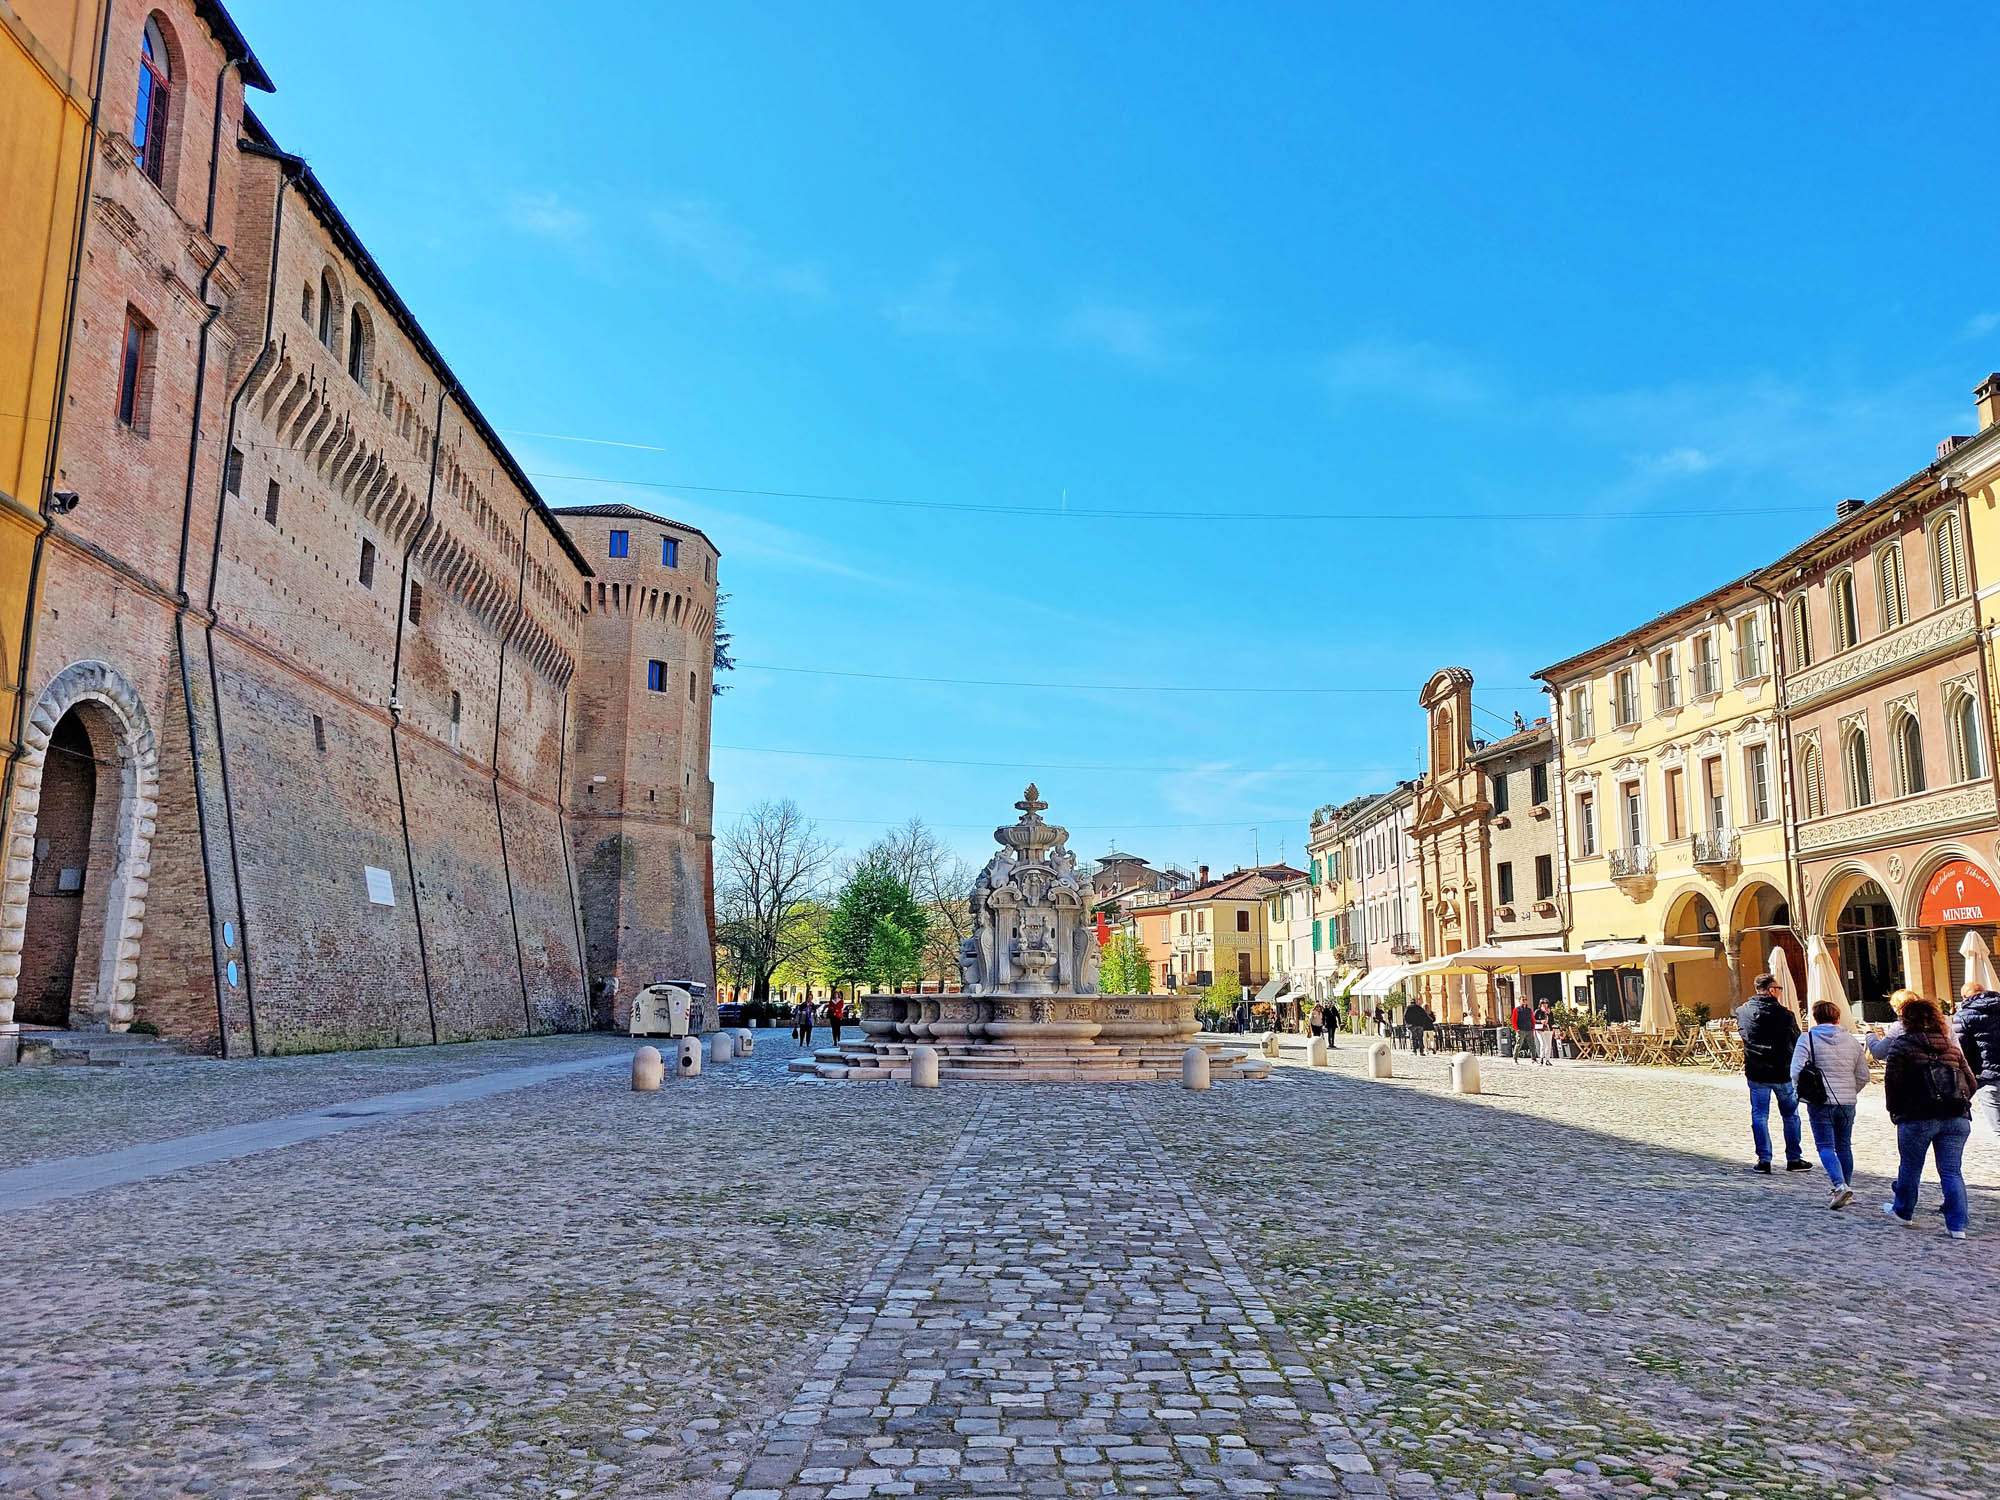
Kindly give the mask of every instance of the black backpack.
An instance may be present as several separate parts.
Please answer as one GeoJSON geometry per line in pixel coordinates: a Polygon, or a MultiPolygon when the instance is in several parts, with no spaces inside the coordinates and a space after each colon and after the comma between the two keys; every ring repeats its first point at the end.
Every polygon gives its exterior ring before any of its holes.
{"type": "Polygon", "coordinates": [[[1817,1062],[1811,1032],[1807,1031],[1809,1060],[1800,1070],[1795,1082],[1797,1095],[1800,1100],[1810,1104],[1826,1104],[1830,1096],[1825,1077],[1817,1062]]]}
{"type": "Polygon", "coordinates": [[[1967,1087],[1968,1071],[1955,1048],[1937,1052],[1927,1052],[1913,1071],[1913,1083],[1936,1112],[1931,1118],[1946,1118],[1963,1113],[1969,1108],[1974,1091],[1967,1087]]]}

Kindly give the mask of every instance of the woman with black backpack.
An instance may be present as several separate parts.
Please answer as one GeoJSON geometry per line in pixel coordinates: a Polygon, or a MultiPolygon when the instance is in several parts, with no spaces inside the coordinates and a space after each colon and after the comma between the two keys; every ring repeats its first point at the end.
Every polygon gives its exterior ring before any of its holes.
{"type": "Polygon", "coordinates": [[[1868,1053],[1854,1033],[1840,1026],[1841,1009],[1837,1004],[1822,999],[1812,1007],[1813,1026],[1797,1040],[1791,1061],[1791,1076],[1799,1098],[1806,1106],[1817,1152],[1831,1182],[1830,1209],[1840,1209],[1852,1201],[1854,1172],[1851,1139],[1859,1092],[1870,1080],[1868,1053]]]}
{"type": "Polygon", "coordinates": [[[1971,1131],[1970,1105],[1977,1083],[1962,1053],[1947,1031],[1943,1014],[1935,1002],[1918,997],[1905,1002],[1901,1010],[1902,1035],[1894,1038],[1887,1051],[1885,1084],[1887,1109],[1897,1128],[1900,1163],[1893,1202],[1883,1204],[1884,1213],[1906,1227],[1914,1227],[1919,1185],[1926,1156],[1934,1154],[1943,1196],[1947,1231],[1953,1239],[1964,1239],[1969,1225],[1969,1206],[1961,1159],[1971,1131]]]}

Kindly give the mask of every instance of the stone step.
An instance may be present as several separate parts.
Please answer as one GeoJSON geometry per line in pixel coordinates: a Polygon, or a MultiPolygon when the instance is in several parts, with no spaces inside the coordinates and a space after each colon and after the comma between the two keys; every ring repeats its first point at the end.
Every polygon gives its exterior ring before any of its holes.
{"type": "Polygon", "coordinates": [[[109,1032],[83,1032],[23,1029],[19,1037],[19,1064],[27,1066],[137,1066],[187,1060],[190,1054],[157,1037],[109,1032]]]}

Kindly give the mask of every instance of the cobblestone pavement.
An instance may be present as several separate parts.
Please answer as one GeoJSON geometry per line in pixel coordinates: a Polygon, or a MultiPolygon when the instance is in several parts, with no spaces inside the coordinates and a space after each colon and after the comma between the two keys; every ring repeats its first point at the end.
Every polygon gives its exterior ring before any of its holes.
{"type": "MultiPolygon", "coordinates": [[[[642,1496],[1167,1493],[1368,1493],[1442,1497],[1684,1495],[1967,1497],[2000,1495],[2000,1152],[1975,1154],[1973,1238],[1951,1243],[1927,1210],[1911,1232],[1879,1215],[1894,1146],[1876,1098],[1856,1129],[1862,1201],[1830,1213],[1819,1174],[1750,1175],[1742,1082],[1677,1071],[1486,1064],[1482,1097],[1449,1096],[1443,1061],[1397,1055],[1397,1080],[1367,1083],[1347,1047],[1325,1073],[1281,1065],[1271,1081],[1191,1094],[1171,1086],[839,1085],[783,1077],[791,1045],[771,1035],[751,1058],[636,1096],[613,1068],[6,1216],[15,1269],[0,1295],[0,1493],[55,1496],[642,1496]]],[[[250,1075],[267,1114],[327,1104],[347,1058],[299,1059],[291,1082],[250,1075]]],[[[34,1137],[115,1145],[82,1087],[44,1097],[34,1137]]],[[[145,1135],[185,1119],[185,1102],[127,1091],[176,1067],[120,1079],[108,1117],[145,1135]]],[[[500,1044],[488,1068],[555,1060],[597,1038],[500,1044]]],[[[0,1080],[0,1120],[21,1111],[0,1080]]]]}

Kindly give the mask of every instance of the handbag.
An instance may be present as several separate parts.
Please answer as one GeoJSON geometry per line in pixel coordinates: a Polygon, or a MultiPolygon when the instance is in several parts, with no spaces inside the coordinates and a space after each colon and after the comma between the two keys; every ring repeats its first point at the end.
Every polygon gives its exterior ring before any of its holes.
{"type": "Polygon", "coordinates": [[[1810,1029],[1806,1034],[1809,1055],[1807,1064],[1801,1068],[1795,1082],[1798,1098],[1810,1104],[1826,1104],[1829,1100],[1829,1092],[1825,1078],[1816,1061],[1816,1055],[1810,1029]]]}

